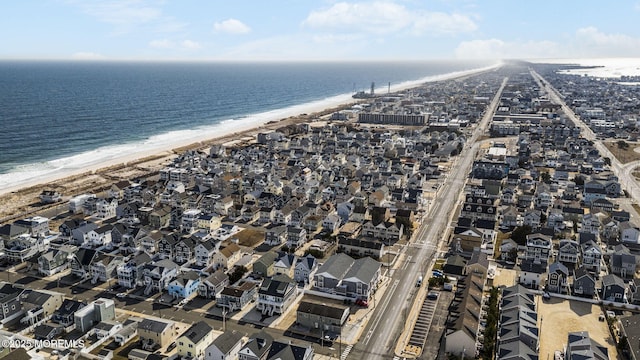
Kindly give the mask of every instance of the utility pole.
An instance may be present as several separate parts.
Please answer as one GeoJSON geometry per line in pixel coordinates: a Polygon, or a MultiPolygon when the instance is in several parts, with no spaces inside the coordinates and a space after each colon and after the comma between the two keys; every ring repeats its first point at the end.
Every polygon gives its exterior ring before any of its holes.
{"type": "Polygon", "coordinates": [[[222,311],[223,319],[223,332],[226,332],[226,318],[227,310],[225,306],[222,311]]]}

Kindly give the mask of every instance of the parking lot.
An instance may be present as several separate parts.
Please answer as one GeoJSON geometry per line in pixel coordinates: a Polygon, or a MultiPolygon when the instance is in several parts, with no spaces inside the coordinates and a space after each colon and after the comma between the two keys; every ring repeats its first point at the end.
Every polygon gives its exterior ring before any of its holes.
{"type": "Polygon", "coordinates": [[[572,300],[567,300],[556,298],[543,301],[539,296],[537,297],[539,321],[541,322],[540,331],[540,347],[539,354],[541,359],[554,358],[554,350],[563,350],[567,342],[568,332],[587,331],[592,339],[609,349],[609,359],[617,359],[617,353],[615,344],[609,332],[606,321],[599,321],[599,316],[602,311],[598,305],[572,300]]]}

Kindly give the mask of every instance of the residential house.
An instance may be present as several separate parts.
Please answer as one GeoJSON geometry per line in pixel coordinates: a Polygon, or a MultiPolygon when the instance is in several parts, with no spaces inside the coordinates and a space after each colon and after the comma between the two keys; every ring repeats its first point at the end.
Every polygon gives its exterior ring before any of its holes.
{"type": "Polygon", "coordinates": [[[340,217],[339,217],[337,213],[333,213],[328,215],[323,219],[322,224],[322,230],[330,234],[336,232],[341,225],[342,221],[340,217]]]}
{"type": "Polygon", "coordinates": [[[538,263],[547,263],[551,254],[552,245],[550,237],[539,233],[531,234],[526,236],[526,244],[525,259],[533,260],[538,263]]]}
{"type": "Polygon", "coordinates": [[[166,348],[169,344],[173,342],[176,337],[176,324],[172,321],[164,319],[146,317],[138,324],[137,331],[143,349],[153,351],[159,348],[166,348]]]}
{"type": "Polygon", "coordinates": [[[516,257],[512,256],[514,251],[517,253],[517,250],[518,246],[516,242],[510,238],[503,240],[500,246],[500,259],[502,260],[515,262],[517,256],[516,254],[516,257]]]}
{"type": "Polygon", "coordinates": [[[294,344],[289,341],[273,341],[266,358],[268,360],[286,359],[299,360],[312,360],[314,357],[314,350],[310,343],[304,346],[294,344]]]}
{"type": "Polygon", "coordinates": [[[629,222],[624,222],[619,224],[620,237],[620,241],[624,243],[640,244],[640,228],[635,227],[629,222]]]}
{"type": "Polygon", "coordinates": [[[83,224],[76,227],[71,230],[71,243],[80,246],[89,242],[89,232],[99,227],[97,224],[92,222],[88,222],[83,224]]]}
{"type": "Polygon", "coordinates": [[[141,252],[125,263],[118,266],[116,270],[118,282],[120,286],[131,289],[143,285],[143,272],[144,266],[152,261],[150,256],[146,252],[141,252]]]}
{"type": "Polygon", "coordinates": [[[320,336],[332,334],[342,334],[342,329],[349,317],[351,309],[347,306],[335,304],[326,304],[313,301],[306,301],[303,299],[298,306],[296,318],[296,322],[300,325],[312,331],[317,332],[320,336]]]}
{"type": "Polygon", "coordinates": [[[573,268],[579,263],[580,259],[580,247],[577,241],[568,239],[560,240],[559,245],[557,260],[572,268],[573,268]]]}
{"type": "Polygon", "coordinates": [[[109,224],[105,225],[101,226],[92,230],[87,233],[88,241],[84,244],[91,247],[98,247],[111,244],[112,240],[112,236],[111,231],[112,233],[113,226],[109,224]]]}
{"type": "Polygon", "coordinates": [[[541,211],[539,210],[527,210],[524,215],[523,218],[523,225],[525,225],[529,226],[533,229],[535,230],[540,228],[541,224],[541,211]]]}
{"type": "Polygon", "coordinates": [[[596,294],[596,281],[593,275],[588,271],[586,267],[582,266],[574,270],[573,283],[573,295],[586,297],[591,298],[596,294]]]}
{"type": "Polygon", "coordinates": [[[297,262],[297,257],[293,254],[287,253],[283,253],[278,256],[274,263],[274,275],[285,275],[290,278],[293,278],[294,271],[296,262],[297,262]]]}
{"type": "Polygon", "coordinates": [[[91,280],[92,284],[96,284],[98,281],[103,282],[107,282],[114,278],[117,278],[117,270],[118,266],[124,264],[124,258],[119,255],[113,255],[104,253],[100,253],[97,257],[95,257],[90,267],[90,272],[91,280]]]}
{"type": "Polygon", "coordinates": [[[272,277],[275,273],[275,262],[278,257],[278,254],[272,251],[268,251],[252,264],[253,268],[252,273],[255,276],[264,278],[267,277],[272,277]]]}
{"type": "Polygon", "coordinates": [[[297,249],[301,247],[306,243],[307,237],[307,231],[303,228],[292,226],[287,226],[287,240],[286,244],[289,249],[297,249]]]}
{"type": "Polygon", "coordinates": [[[221,270],[217,270],[212,274],[205,278],[201,281],[198,287],[198,295],[205,298],[210,299],[215,299],[222,291],[225,287],[229,286],[229,277],[221,270]]]}
{"type": "Polygon", "coordinates": [[[201,214],[197,220],[197,228],[205,231],[211,233],[217,229],[221,227],[221,218],[212,214],[201,214]]]}
{"type": "Polygon", "coordinates": [[[501,301],[500,326],[498,330],[497,359],[523,359],[536,360],[539,344],[539,330],[537,326],[537,314],[535,302],[535,297],[520,285],[518,285],[503,289],[501,301]]]}
{"type": "Polygon", "coordinates": [[[608,274],[602,277],[601,299],[608,301],[612,301],[621,303],[625,303],[627,299],[627,288],[625,282],[621,278],[614,274],[608,274]]]}
{"type": "Polygon", "coordinates": [[[628,342],[629,350],[628,354],[630,360],[636,360],[640,359],[640,341],[632,341],[640,338],[640,315],[634,315],[625,317],[620,321],[621,329],[621,335],[628,339],[632,339],[628,342]]]}
{"type": "Polygon", "coordinates": [[[183,358],[196,359],[204,359],[205,357],[207,347],[212,343],[214,334],[213,329],[209,324],[204,321],[200,321],[190,326],[181,336],[176,339],[177,347],[177,354],[183,358]]]}
{"type": "Polygon", "coordinates": [[[192,271],[188,271],[177,275],[174,279],[169,282],[168,287],[168,292],[174,299],[178,298],[183,299],[189,299],[193,297],[197,294],[200,282],[200,276],[198,272],[192,271]]]}
{"type": "Polygon", "coordinates": [[[533,289],[537,289],[540,285],[544,283],[544,275],[546,271],[546,262],[538,262],[533,259],[524,259],[521,263],[518,283],[526,286],[533,289]]]}
{"type": "Polygon", "coordinates": [[[169,259],[164,259],[153,263],[145,264],[143,268],[143,282],[145,287],[144,294],[148,295],[155,291],[160,292],[164,291],[172,280],[179,274],[179,266],[169,259]]]}
{"type": "Polygon", "coordinates": [[[393,222],[385,221],[380,222],[376,224],[372,221],[366,221],[362,226],[362,234],[365,236],[386,241],[387,242],[394,242],[399,241],[403,233],[404,226],[393,222]]]}
{"type": "Polygon", "coordinates": [[[523,226],[523,218],[520,212],[514,206],[509,206],[502,211],[500,226],[501,229],[512,229],[519,226],[523,226]]]}
{"type": "Polygon", "coordinates": [[[111,321],[115,319],[115,303],[113,299],[99,298],[86,306],[76,311],[74,315],[75,330],[76,330],[82,333],[86,333],[94,327],[94,326],[102,321],[111,321]]]}
{"type": "Polygon", "coordinates": [[[569,332],[564,357],[565,359],[574,360],[581,359],[604,360],[609,360],[608,348],[590,338],[588,332],[584,331],[579,332],[569,332]]]}
{"type": "Polygon", "coordinates": [[[0,323],[5,324],[21,316],[23,311],[21,300],[21,295],[25,290],[24,288],[5,282],[0,282],[0,306],[3,310],[0,314],[0,323]]]}
{"type": "Polygon", "coordinates": [[[550,264],[548,268],[547,285],[546,287],[549,292],[566,294],[569,293],[568,281],[569,275],[569,269],[561,262],[556,261],[550,264]]]}
{"type": "Polygon", "coordinates": [[[298,283],[309,284],[318,268],[318,263],[315,257],[310,254],[298,260],[295,266],[294,276],[294,280],[298,283]]]}
{"type": "Polygon", "coordinates": [[[629,281],[629,288],[628,286],[629,294],[628,299],[629,303],[633,304],[634,305],[640,305],[640,279],[636,278],[632,279],[634,280],[629,281]]]}
{"type": "Polygon", "coordinates": [[[56,324],[70,331],[75,325],[74,321],[76,312],[86,306],[86,303],[70,299],[64,299],[62,303],[59,307],[53,314],[51,321],[56,324]]]}
{"type": "Polygon", "coordinates": [[[467,275],[464,280],[464,289],[460,295],[460,301],[452,304],[447,321],[450,325],[445,332],[445,351],[455,356],[475,356],[477,338],[483,302],[482,294],[484,285],[484,276],[479,273],[472,272],[467,275]]]}
{"type": "Polygon", "coordinates": [[[20,321],[23,324],[34,325],[45,320],[50,318],[54,313],[63,303],[63,294],[61,293],[45,290],[37,290],[27,289],[19,296],[24,314],[20,321]]]}
{"type": "Polygon", "coordinates": [[[466,265],[466,260],[461,256],[456,254],[452,256],[447,257],[445,264],[443,266],[442,271],[446,274],[454,275],[459,276],[465,275],[466,265]]]}
{"type": "Polygon", "coordinates": [[[319,268],[314,276],[314,287],[318,290],[337,294],[352,298],[368,300],[377,288],[380,275],[380,263],[368,257],[363,258],[356,260],[345,254],[340,253],[332,256],[319,268]]]}
{"type": "Polygon", "coordinates": [[[601,222],[597,214],[593,214],[591,213],[584,216],[583,215],[581,226],[581,232],[585,232],[589,233],[598,234],[600,233],[601,223],[601,222]]]}
{"type": "Polygon", "coordinates": [[[587,270],[592,271],[598,278],[601,270],[602,258],[602,251],[599,245],[591,240],[584,243],[580,246],[581,250],[582,266],[584,266],[587,270]]]}
{"type": "Polygon", "coordinates": [[[258,291],[258,298],[256,308],[257,310],[262,312],[262,314],[272,316],[275,314],[282,314],[291,306],[298,294],[296,283],[289,277],[285,275],[277,275],[269,279],[264,279],[258,291]]]}
{"type": "Polygon", "coordinates": [[[44,276],[50,276],[65,270],[69,267],[69,263],[73,253],[77,250],[72,246],[62,246],[58,248],[51,248],[46,252],[41,255],[38,259],[38,272],[44,276]]]}
{"type": "Polygon", "coordinates": [[[242,255],[242,251],[238,245],[234,243],[231,243],[226,246],[222,248],[216,253],[214,254],[213,261],[213,268],[217,270],[218,269],[229,269],[234,266],[237,261],[239,261],[242,255]]]}
{"type": "Polygon", "coordinates": [[[255,301],[257,296],[257,287],[255,283],[245,281],[238,285],[227,286],[223,289],[217,302],[216,301],[216,306],[225,308],[227,311],[231,312],[242,309],[251,302],[255,301]]]}
{"type": "Polygon", "coordinates": [[[216,337],[210,345],[206,348],[204,360],[233,360],[238,359],[240,350],[242,347],[242,342],[243,334],[233,331],[226,331],[216,337]]]}
{"type": "Polygon", "coordinates": [[[241,349],[239,353],[239,360],[266,360],[270,349],[274,340],[272,336],[267,333],[263,330],[250,336],[249,340],[241,349]]]}
{"type": "Polygon", "coordinates": [[[338,239],[338,251],[343,252],[351,256],[358,257],[362,257],[369,256],[377,260],[381,259],[384,253],[385,246],[381,241],[373,240],[369,240],[361,238],[354,238],[339,236],[338,239]]]}
{"type": "Polygon", "coordinates": [[[612,253],[609,261],[611,273],[618,275],[624,278],[630,278],[634,276],[636,270],[637,262],[637,257],[631,253],[627,247],[623,245],[617,245],[614,250],[613,255],[612,253]]]}
{"type": "Polygon", "coordinates": [[[72,257],[70,262],[71,274],[77,277],[81,278],[86,279],[90,278],[91,274],[91,266],[95,260],[99,257],[99,253],[97,250],[88,248],[80,248],[72,257]]]}
{"type": "Polygon", "coordinates": [[[267,230],[265,234],[265,244],[271,246],[276,246],[284,244],[287,240],[287,227],[283,225],[277,226],[267,230]]]}
{"type": "Polygon", "coordinates": [[[173,258],[175,262],[182,265],[191,263],[195,261],[195,248],[197,244],[195,240],[191,237],[182,237],[175,243],[174,248],[174,256],[173,258]]]}
{"type": "Polygon", "coordinates": [[[214,263],[214,258],[217,248],[218,243],[211,239],[209,239],[201,242],[197,242],[194,248],[195,256],[195,265],[201,267],[208,267],[214,263]]]}

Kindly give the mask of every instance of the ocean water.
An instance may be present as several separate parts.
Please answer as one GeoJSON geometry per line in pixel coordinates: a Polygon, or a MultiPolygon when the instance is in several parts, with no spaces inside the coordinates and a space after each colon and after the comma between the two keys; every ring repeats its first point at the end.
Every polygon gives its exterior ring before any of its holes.
{"type": "Polygon", "coordinates": [[[168,144],[223,132],[231,128],[238,130],[268,121],[305,112],[309,109],[347,101],[354,91],[369,89],[371,82],[376,82],[376,92],[386,92],[388,82],[394,87],[438,78],[443,75],[492,66],[492,62],[468,61],[312,63],[132,63],[110,62],[6,62],[0,62],[0,174],[0,190],[58,172],[79,169],[133,152],[166,149],[168,144]]]}

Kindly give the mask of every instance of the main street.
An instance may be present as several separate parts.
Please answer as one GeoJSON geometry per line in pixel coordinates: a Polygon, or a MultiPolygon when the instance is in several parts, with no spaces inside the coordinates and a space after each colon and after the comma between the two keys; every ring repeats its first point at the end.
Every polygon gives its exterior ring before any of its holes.
{"type": "Polygon", "coordinates": [[[640,199],[640,186],[632,175],[629,166],[622,164],[601,141],[599,141],[593,131],[583,122],[579,118],[565,102],[557,90],[545,79],[535,71],[530,70],[531,74],[538,83],[540,87],[547,93],[551,101],[561,106],[564,113],[575,125],[581,129],[582,136],[594,143],[594,147],[600,152],[601,156],[610,158],[611,162],[611,168],[616,176],[617,176],[622,187],[626,189],[630,197],[637,201],[640,199]]]}
{"type": "Polygon", "coordinates": [[[389,359],[394,357],[393,349],[408,316],[407,312],[413,303],[416,290],[415,283],[418,277],[429,268],[437,250],[445,239],[445,231],[452,218],[456,203],[462,191],[475,156],[479,148],[478,139],[485,131],[497,107],[503,90],[509,78],[505,78],[471,137],[462,151],[437,194],[429,211],[426,216],[428,220],[421,223],[414,238],[417,242],[412,246],[407,246],[405,253],[405,263],[393,272],[388,288],[381,302],[375,306],[373,315],[364,330],[363,335],[350,354],[349,359],[389,359]]]}

